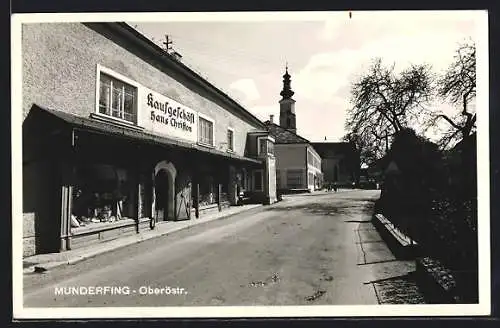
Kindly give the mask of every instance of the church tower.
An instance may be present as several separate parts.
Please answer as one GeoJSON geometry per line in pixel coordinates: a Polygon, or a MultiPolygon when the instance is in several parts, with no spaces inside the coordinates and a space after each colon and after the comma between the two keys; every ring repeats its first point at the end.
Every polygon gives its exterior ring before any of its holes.
{"type": "Polygon", "coordinates": [[[295,100],[291,97],[295,94],[291,89],[290,85],[291,81],[290,76],[288,72],[288,68],[286,65],[286,71],[283,77],[283,90],[279,93],[283,98],[279,101],[280,105],[280,126],[289,130],[296,133],[296,127],[295,104],[295,100]]]}

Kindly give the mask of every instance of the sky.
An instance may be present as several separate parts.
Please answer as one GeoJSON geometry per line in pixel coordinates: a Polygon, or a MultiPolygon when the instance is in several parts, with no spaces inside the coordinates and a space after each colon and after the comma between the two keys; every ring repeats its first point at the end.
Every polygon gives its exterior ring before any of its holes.
{"type": "MultiPolygon", "coordinates": [[[[219,19],[212,14],[198,16],[187,21],[174,20],[157,22],[127,22],[147,37],[162,47],[166,34],[171,38],[173,49],[182,55],[182,61],[235,100],[261,120],[267,120],[272,113],[275,122],[279,122],[279,104],[283,73],[287,63],[296,102],[297,133],[312,141],[340,141],[345,132],[346,110],[353,106],[350,102],[350,86],[369,66],[373,58],[381,57],[384,64],[395,64],[396,71],[406,68],[411,64],[431,64],[435,73],[442,73],[451,63],[458,44],[468,40],[476,41],[482,37],[478,28],[478,20],[485,17],[482,12],[463,11],[405,12],[354,12],[349,12],[293,13],[248,14],[231,17],[226,15],[219,19]]],[[[450,111],[448,106],[436,103],[435,107],[450,111]]]]}

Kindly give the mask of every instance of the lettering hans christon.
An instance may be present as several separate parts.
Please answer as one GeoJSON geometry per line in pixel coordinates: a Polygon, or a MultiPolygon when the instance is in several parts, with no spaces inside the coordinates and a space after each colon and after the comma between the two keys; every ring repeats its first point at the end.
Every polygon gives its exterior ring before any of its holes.
{"type": "Polygon", "coordinates": [[[154,122],[169,126],[183,131],[189,132],[193,132],[193,125],[195,122],[195,114],[190,111],[183,108],[179,106],[172,105],[167,101],[164,102],[156,100],[152,92],[147,95],[147,106],[152,108],[153,110],[150,111],[150,120],[154,122]]]}

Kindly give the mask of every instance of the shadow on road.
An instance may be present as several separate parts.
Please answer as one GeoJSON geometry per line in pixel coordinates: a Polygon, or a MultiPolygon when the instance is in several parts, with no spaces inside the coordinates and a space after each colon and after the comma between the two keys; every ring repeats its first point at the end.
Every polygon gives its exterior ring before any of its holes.
{"type": "MultiPolygon", "coordinates": [[[[331,203],[310,203],[295,205],[291,204],[287,206],[286,205],[278,207],[270,207],[264,210],[269,211],[284,212],[289,211],[303,211],[315,215],[336,216],[349,215],[361,213],[371,213],[374,203],[373,205],[374,200],[370,199],[366,201],[357,199],[353,199],[353,202],[346,201],[331,203]]],[[[358,222],[368,222],[370,221],[360,221],[358,222]]]]}
{"type": "Polygon", "coordinates": [[[367,223],[372,221],[369,219],[365,220],[346,220],[343,222],[350,223],[367,223]]]}
{"type": "Polygon", "coordinates": [[[385,263],[398,262],[398,260],[396,259],[391,259],[387,260],[383,260],[370,262],[362,263],[357,264],[360,266],[367,265],[378,264],[385,263]]]}

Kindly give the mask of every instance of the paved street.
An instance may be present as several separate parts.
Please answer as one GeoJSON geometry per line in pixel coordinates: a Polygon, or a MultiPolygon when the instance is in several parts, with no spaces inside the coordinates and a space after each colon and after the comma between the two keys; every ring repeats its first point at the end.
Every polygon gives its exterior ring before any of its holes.
{"type": "Polygon", "coordinates": [[[374,200],[379,197],[379,191],[344,190],[339,192],[288,196],[280,203],[248,211],[243,214],[197,226],[166,236],[145,241],[71,265],[53,269],[42,274],[32,273],[24,275],[25,307],[84,306],[248,305],[371,304],[383,303],[376,286],[385,281],[403,276],[414,269],[413,262],[396,261],[370,222],[374,200]],[[104,295],[56,295],[56,289],[61,293],[62,287],[95,288],[94,293],[108,293],[104,295]],[[116,288],[121,288],[122,295],[110,295],[111,291],[117,292],[116,288]],[[104,287],[116,286],[114,291],[104,287]]]}

